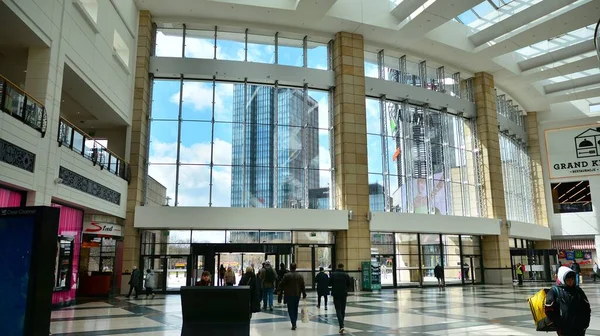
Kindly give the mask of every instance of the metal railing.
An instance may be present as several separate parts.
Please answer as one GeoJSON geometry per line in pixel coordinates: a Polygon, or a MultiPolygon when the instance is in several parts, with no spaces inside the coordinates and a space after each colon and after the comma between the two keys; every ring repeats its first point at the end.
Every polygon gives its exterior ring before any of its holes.
{"type": "Polygon", "coordinates": [[[59,121],[59,130],[57,140],[60,146],[64,145],[89,160],[95,165],[99,165],[102,170],[105,169],[111,173],[124,179],[129,183],[131,180],[131,172],[129,164],[117,155],[105,147],[96,140],[66,120],[62,118],[59,121]]]}
{"type": "Polygon", "coordinates": [[[568,213],[589,212],[593,212],[593,207],[591,201],[578,201],[576,202],[567,202],[553,203],[554,213],[568,213]]]}
{"type": "Polygon", "coordinates": [[[6,113],[21,121],[32,128],[40,132],[43,138],[45,136],[47,125],[47,117],[44,105],[13,83],[1,75],[0,76],[0,109],[6,113]]]}

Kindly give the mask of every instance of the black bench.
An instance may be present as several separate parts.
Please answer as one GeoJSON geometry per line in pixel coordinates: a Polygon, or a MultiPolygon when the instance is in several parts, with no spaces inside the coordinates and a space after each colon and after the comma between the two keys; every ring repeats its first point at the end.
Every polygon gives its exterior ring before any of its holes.
{"type": "Polygon", "coordinates": [[[250,321],[251,317],[250,302],[250,290],[248,286],[230,287],[204,287],[193,286],[189,287],[181,287],[181,299],[183,323],[181,336],[212,335],[243,336],[250,336],[250,321]]]}

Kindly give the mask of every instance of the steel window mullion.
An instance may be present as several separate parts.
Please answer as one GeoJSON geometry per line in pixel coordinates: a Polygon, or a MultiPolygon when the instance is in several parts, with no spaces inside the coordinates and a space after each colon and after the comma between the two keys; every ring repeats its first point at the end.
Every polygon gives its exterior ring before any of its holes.
{"type": "Polygon", "coordinates": [[[278,46],[279,40],[279,34],[280,33],[276,32],[274,37],[275,51],[275,57],[274,64],[279,64],[279,44],[278,46]]]}
{"type": "Polygon", "coordinates": [[[183,73],[180,76],[180,87],[179,98],[178,121],[178,132],[177,139],[176,162],[176,174],[175,197],[175,206],[178,206],[178,201],[179,179],[180,165],[181,143],[181,130],[182,122],[183,92],[184,88],[183,73]]]}
{"type": "Polygon", "coordinates": [[[385,73],[384,66],[385,68],[384,61],[384,51],[382,48],[377,54],[378,71],[378,75],[379,79],[385,79],[385,73]]]}
{"type": "Polygon", "coordinates": [[[247,147],[246,149],[247,141],[247,124],[248,102],[248,82],[246,77],[244,80],[244,88],[243,92],[244,96],[244,100],[243,101],[244,105],[243,114],[244,112],[243,123],[243,134],[242,132],[243,140],[242,167],[242,199],[242,207],[247,207],[248,196],[247,193],[246,174],[247,166],[246,161],[246,157],[247,147]]]}
{"type": "Polygon", "coordinates": [[[407,84],[406,82],[407,80],[406,76],[407,68],[406,59],[406,55],[403,55],[403,56],[399,58],[399,62],[400,74],[399,79],[400,83],[407,84]]]}
{"type": "Polygon", "coordinates": [[[388,126],[387,128],[386,101],[386,97],[385,95],[380,98],[381,127],[382,131],[381,139],[382,141],[382,153],[383,177],[384,199],[384,211],[389,212],[391,207],[389,200],[389,164],[387,140],[388,136],[387,132],[388,126]]]}
{"type": "Polygon", "coordinates": [[[308,84],[304,84],[303,91],[303,116],[302,129],[301,146],[303,158],[304,170],[304,181],[303,192],[304,190],[303,208],[307,209],[308,207],[309,191],[308,193],[309,169],[308,147],[308,84]]]}
{"type": "Polygon", "coordinates": [[[434,189],[433,170],[433,160],[431,148],[431,135],[430,128],[428,124],[430,118],[430,114],[429,105],[422,106],[423,117],[423,121],[425,156],[425,164],[426,176],[427,194],[429,214],[435,213],[434,206],[435,199],[433,193],[434,189]]]}
{"type": "Polygon", "coordinates": [[[328,120],[330,147],[330,163],[331,161],[330,169],[331,181],[329,191],[330,209],[337,209],[336,195],[335,190],[336,190],[335,175],[335,146],[334,121],[334,88],[330,88],[329,93],[329,103],[328,120]]]}
{"type": "Polygon", "coordinates": [[[186,41],[187,29],[186,24],[183,24],[183,28],[182,33],[183,31],[182,40],[182,58],[185,58],[186,45],[186,41]]]}
{"type": "Polygon", "coordinates": [[[308,62],[307,57],[308,45],[307,36],[304,36],[303,41],[303,67],[305,68],[309,65],[307,64],[308,62]]]}
{"type": "Polygon", "coordinates": [[[217,59],[217,42],[218,30],[216,25],[215,24],[214,31],[214,50],[213,59],[217,59]]]}
{"type": "MultiPolygon", "coordinates": [[[[460,147],[460,155],[461,163],[460,167],[461,171],[461,180],[462,198],[463,214],[466,216],[470,216],[471,214],[470,194],[469,189],[467,157],[465,134],[464,127],[465,129],[465,122],[469,122],[461,117],[458,126],[458,138],[460,142],[459,149],[460,147]]],[[[474,161],[474,158],[471,159],[474,161]]]]}
{"type": "Polygon", "coordinates": [[[249,29],[247,28],[245,29],[244,46],[244,61],[248,62],[248,35],[249,29]]]}
{"type": "Polygon", "coordinates": [[[214,180],[213,182],[214,160],[214,147],[215,125],[215,111],[216,89],[216,78],[217,77],[213,76],[212,84],[212,100],[211,109],[212,107],[211,116],[211,135],[210,158],[210,165],[209,170],[210,168],[209,187],[209,207],[212,207],[212,200],[213,188],[214,180]]]}
{"type": "Polygon", "coordinates": [[[278,198],[279,174],[278,176],[279,169],[279,165],[278,158],[279,154],[278,139],[278,118],[279,114],[278,103],[278,91],[279,87],[278,85],[278,81],[275,81],[274,89],[273,102],[273,110],[274,108],[273,117],[273,130],[274,134],[273,139],[273,148],[275,149],[275,153],[273,156],[273,187],[273,193],[272,208],[278,208],[278,198]]]}
{"type": "Polygon", "coordinates": [[[442,124],[443,122],[442,131],[443,153],[444,187],[446,207],[447,214],[455,214],[453,206],[454,206],[452,195],[453,186],[451,177],[452,173],[451,167],[456,159],[456,154],[453,147],[452,154],[450,156],[449,135],[450,125],[454,126],[454,124],[451,118],[453,118],[444,107],[441,112],[442,124]]]}
{"type": "Polygon", "coordinates": [[[406,187],[406,208],[405,212],[410,213],[414,213],[414,202],[408,200],[414,199],[413,183],[415,178],[414,175],[414,171],[413,150],[415,143],[414,134],[411,132],[413,124],[413,114],[416,113],[415,107],[410,105],[405,101],[402,103],[403,107],[402,115],[403,117],[403,131],[406,136],[405,148],[404,149],[403,160],[405,168],[406,182],[405,189],[406,187]]]}

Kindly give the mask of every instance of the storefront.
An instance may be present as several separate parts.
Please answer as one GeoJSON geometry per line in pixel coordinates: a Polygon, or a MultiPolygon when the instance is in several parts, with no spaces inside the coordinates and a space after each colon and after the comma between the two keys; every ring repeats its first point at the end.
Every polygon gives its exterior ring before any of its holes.
{"type": "Polygon", "coordinates": [[[510,250],[513,281],[517,281],[517,276],[516,269],[518,265],[525,265],[524,281],[553,281],[553,268],[557,261],[557,251],[553,249],[534,249],[534,241],[525,239],[513,238],[509,238],[509,244],[510,250]]]}
{"type": "Polygon", "coordinates": [[[25,206],[26,196],[26,192],[14,189],[0,185],[0,208],[17,207],[25,206]]]}
{"type": "Polygon", "coordinates": [[[213,283],[217,283],[218,268],[222,265],[226,267],[231,267],[236,274],[236,282],[240,279],[246,267],[253,266],[257,271],[265,260],[269,260],[273,266],[284,263],[287,269],[292,262],[297,263],[298,271],[304,277],[307,288],[314,287],[313,280],[320,267],[330,270],[335,263],[335,247],[334,234],[329,232],[276,231],[247,230],[143,230],[142,235],[141,259],[143,270],[151,269],[156,273],[157,292],[177,292],[181,286],[195,283],[203,271],[208,270],[213,276],[213,283]]]}
{"type": "Polygon", "coordinates": [[[570,266],[576,261],[580,265],[583,276],[588,278],[592,276],[594,262],[597,260],[597,254],[594,239],[570,239],[568,240],[555,240],[552,242],[553,246],[558,252],[558,260],[561,265],[570,266]]]}
{"type": "Polygon", "coordinates": [[[93,215],[86,215],[83,226],[83,240],[81,246],[81,256],[79,270],[81,275],[79,293],[78,295],[87,297],[94,296],[107,296],[113,293],[118,293],[121,282],[121,272],[114,272],[121,269],[123,257],[123,233],[122,226],[117,223],[117,219],[111,216],[93,215]]]}
{"type": "Polygon", "coordinates": [[[383,287],[427,286],[432,285],[437,285],[437,280],[434,275],[434,269],[438,264],[444,268],[444,276],[446,284],[477,284],[483,282],[483,278],[480,240],[479,236],[465,235],[453,235],[431,234],[371,232],[371,253],[372,261],[377,261],[381,267],[381,283],[383,287]]]}
{"type": "Polygon", "coordinates": [[[60,209],[59,230],[57,240],[57,250],[54,279],[54,291],[52,299],[53,306],[61,306],[73,304],[76,298],[79,281],[79,257],[80,253],[83,219],[83,211],[78,209],[55,203],[52,203],[52,207],[56,207],[60,209]]]}

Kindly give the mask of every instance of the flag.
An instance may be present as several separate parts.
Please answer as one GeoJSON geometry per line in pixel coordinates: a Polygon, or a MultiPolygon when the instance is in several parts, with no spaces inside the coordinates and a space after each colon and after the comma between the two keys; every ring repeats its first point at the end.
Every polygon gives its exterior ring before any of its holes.
{"type": "Polygon", "coordinates": [[[395,161],[397,160],[401,152],[400,147],[397,147],[397,148],[393,155],[392,159],[395,161]]]}

